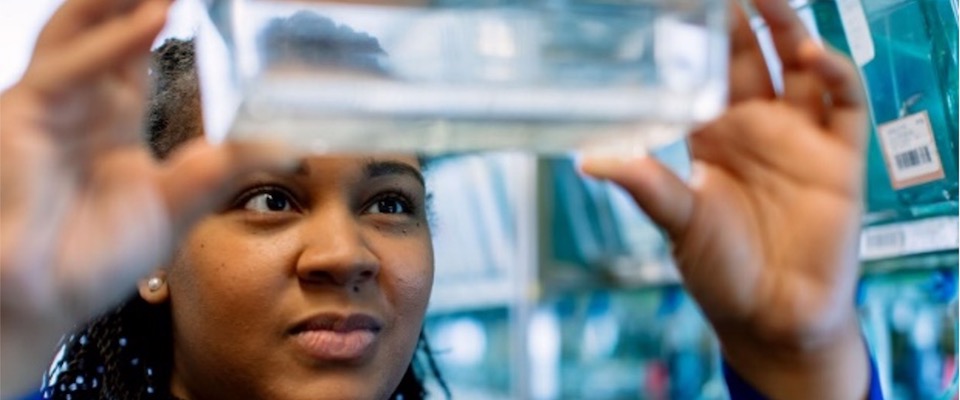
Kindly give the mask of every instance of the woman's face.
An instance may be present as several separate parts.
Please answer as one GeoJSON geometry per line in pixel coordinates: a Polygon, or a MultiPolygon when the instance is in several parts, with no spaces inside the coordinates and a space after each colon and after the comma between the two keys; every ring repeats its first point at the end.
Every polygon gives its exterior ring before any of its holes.
{"type": "Polygon", "coordinates": [[[431,239],[426,217],[424,183],[417,160],[413,157],[317,158],[306,159],[298,171],[282,175],[263,173],[250,176],[225,209],[201,221],[187,238],[166,274],[174,326],[173,395],[192,399],[209,398],[317,399],[322,398],[385,398],[394,391],[409,364],[416,347],[432,284],[433,262],[431,239]]]}

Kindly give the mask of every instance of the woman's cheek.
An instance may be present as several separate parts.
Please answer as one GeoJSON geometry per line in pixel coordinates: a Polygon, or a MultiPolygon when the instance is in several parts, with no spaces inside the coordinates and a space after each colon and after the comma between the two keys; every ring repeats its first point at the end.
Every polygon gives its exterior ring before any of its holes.
{"type": "Polygon", "coordinates": [[[392,302],[397,306],[405,310],[397,310],[404,314],[416,312],[422,312],[425,308],[431,292],[433,280],[433,258],[432,247],[428,239],[424,240],[416,238],[418,240],[406,241],[401,241],[388,253],[394,255],[387,259],[381,258],[382,266],[381,272],[389,282],[383,282],[391,287],[395,298],[392,302]]]}
{"type": "Polygon", "coordinates": [[[181,247],[180,257],[174,268],[177,280],[191,296],[214,297],[221,303],[232,304],[234,300],[248,299],[269,288],[272,276],[283,276],[283,268],[281,264],[285,262],[285,241],[249,233],[220,218],[213,217],[205,220],[197,226],[181,247]]]}

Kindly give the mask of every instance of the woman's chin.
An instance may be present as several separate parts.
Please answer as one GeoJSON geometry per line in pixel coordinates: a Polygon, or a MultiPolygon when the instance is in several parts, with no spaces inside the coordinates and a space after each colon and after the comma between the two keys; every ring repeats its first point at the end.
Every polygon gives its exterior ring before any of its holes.
{"type": "Polygon", "coordinates": [[[320,364],[316,364],[306,367],[308,371],[300,377],[276,385],[277,392],[267,397],[278,399],[303,399],[307,400],[320,399],[385,399],[394,391],[396,385],[386,386],[392,381],[399,382],[400,378],[390,379],[384,377],[388,372],[377,370],[378,364],[373,362],[361,364],[352,363],[340,364],[325,361],[320,364]]]}

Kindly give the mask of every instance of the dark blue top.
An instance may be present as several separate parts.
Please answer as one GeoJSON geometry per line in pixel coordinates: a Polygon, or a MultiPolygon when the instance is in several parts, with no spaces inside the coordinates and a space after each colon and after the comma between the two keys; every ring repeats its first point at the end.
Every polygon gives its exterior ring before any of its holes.
{"type": "MultiPolygon", "coordinates": [[[[723,373],[728,389],[731,400],[767,400],[768,398],[755,389],[734,371],[724,360],[722,364],[723,368],[723,373]]],[[[883,400],[883,396],[881,390],[877,368],[871,358],[870,366],[871,372],[868,400],[883,400]]],[[[37,392],[31,395],[23,397],[19,400],[43,400],[41,392],[37,392]]]]}
{"type": "MultiPolygon", "coordinates": [[[[724,360],[722,364],[723,368],[723,374],[732,400],[767,400],[768,398],[755,389],[734,371],[724,360]]],[[[884,400],[881,388],[877,369],[872,359],[870,361],[870,384],[867,400],[884,400]]]]}

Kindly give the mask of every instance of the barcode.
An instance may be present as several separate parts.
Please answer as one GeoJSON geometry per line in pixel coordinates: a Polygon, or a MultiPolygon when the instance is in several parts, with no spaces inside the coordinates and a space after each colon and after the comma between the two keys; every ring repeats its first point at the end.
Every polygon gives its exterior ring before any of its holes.
{"type": "Polygon", "coordinates": [[[898,168],[899,169],[908,169],[919,165],[931,163],[933,160],[928,146],[923,146],[895,155],[895,162],[898,168]]]}
{"type": "Polygon", "coordinates": [[[893,247],[896,248],[903,246],[904,242],[903,232],[898,230],[896,231],[891,231],[879,233],[875,233],[866,237],[867,246],[871,249],[885,249],[893,247]]]}

